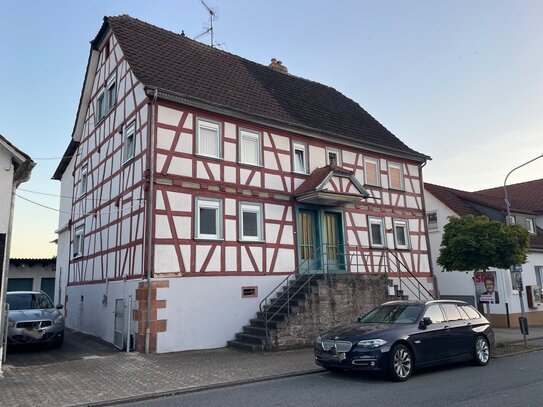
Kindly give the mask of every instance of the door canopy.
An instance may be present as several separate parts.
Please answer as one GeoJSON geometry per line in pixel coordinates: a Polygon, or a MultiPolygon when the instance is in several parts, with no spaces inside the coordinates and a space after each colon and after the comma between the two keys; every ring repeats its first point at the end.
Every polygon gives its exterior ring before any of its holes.
{"type": "Polygon", "coordinates": [[[324,167],[315,169],[304,182],[298,187],[294,193],[296,200],[303,203],[314,204],[329,206],[341,206],[358,202],[370,196],[368,192],[363,187],[355,177],[353,172],[334,165],[329,165],[324,167]]]}

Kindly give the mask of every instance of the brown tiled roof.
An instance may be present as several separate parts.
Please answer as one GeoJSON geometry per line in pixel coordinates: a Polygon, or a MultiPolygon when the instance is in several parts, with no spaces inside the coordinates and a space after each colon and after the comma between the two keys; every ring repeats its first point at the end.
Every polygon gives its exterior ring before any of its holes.
{"type": "MultiPolygon", "coordinates": [[[[473,204],[478,204],[484,206],[506,213],[506,208],[502,193],[501,197],[499,193],[500,188],[485,190],[474,192],[469,192],[432,184],[426,182],[424,185],[426,191],[430,193],[458,215],[460,216],[471,215],[479,216],[484,214],[473,204]],[[487,193],[487,191],[493,191],[493,193],[487,193]]],[[[530,236],[530,245],[532,248],[543,249],[543,230],[537,227],[536,234],[530,236]]],[[[515,188],[510,189],[508,185],[508,196],[511,202],[513,200],[515,188]]],[[[529,208],[516,208],[520,212],[532,212],[529,208]]],[[[519,183],[511,186],[520,185],[519,183]]]]}
{"type": "MultiPolygon", "coordinates": [[[[516,184],[507,185],[507,193],[511,206],[511,210],[538,212],[543,212],[543,179],[530,181],[516,184]]],[[[477,193],[495,197],[504,198],[504,192],[503,187],[498,187],[477,191],[477,193]]]]}
{"type": "Polygon", "coordinates": [[[482,215],[473,204],[478,204],[490,207],[499,210],[505,210],[505,205],[502,199],[487,196],[471,192],[464,191],[428,183],[424,183],[425,189],[460,216],[471,214],[474,215],[482,215]]]}
{"type": "Polygon", "coordinates": [[[136,76],[147,88],[159,90],[214,106],[241,113],[254,118],[335,137],[353,140],[392,154],[401,154],[421,162],[429,158],[407,146],[356,103],[333,88],[289,74],[278,72],[265,66],[190,39],[184,36],[165,30],[126,15],[112,17],[104,17],[104,24],[92,44],[97,47],[110,26],[127,60],[136,76]]]}

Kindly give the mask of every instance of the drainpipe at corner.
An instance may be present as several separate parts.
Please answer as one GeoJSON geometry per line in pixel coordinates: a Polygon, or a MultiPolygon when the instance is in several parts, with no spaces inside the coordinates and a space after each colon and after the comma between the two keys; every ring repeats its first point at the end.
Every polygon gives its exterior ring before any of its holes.
{"type": "Polygon", "coordinates": [[[147,227],[147,268],[146,272],[147,288],[146,311],[145,349],[146,354],[150,354],[151,308],[151,289],[153,240],[153,213],[154,191],[154,164],[155,148],[154,140],[155,118],[155,106],[158,94],[158,90],[155,88],[153,93],[153,97],[150,106],[150,125],[148,128],[149,139],[148,141],[150,150],[149,163],[149,185],[147,205],[147,218],[148,222],[147,227]]]}

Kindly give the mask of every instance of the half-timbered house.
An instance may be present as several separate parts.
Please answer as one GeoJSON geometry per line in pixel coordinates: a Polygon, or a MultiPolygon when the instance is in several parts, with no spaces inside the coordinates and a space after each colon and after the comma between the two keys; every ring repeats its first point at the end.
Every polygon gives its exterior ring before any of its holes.
{"type": "Polygon", "coordinates": [[[401,276],[417,279],[425,290],[433,290],[425,225],[422,168],[428,157],[408,147],[357,104],[334,89],[291,74],[276,59],[267,67],[124,15],[106,18],[93,42],[71,142],[53,177],[62,182],[62,194],[73,197],[62,202],[59,230],[57,271],[64,287],[59,300],[66,303],[67,325],[122,345],[128,300],[134,309],[129,316],[138,347],[159,352],[224,346],[257,311],[262,300],[288,277],[303,271],[308,274],[385,275],[398,283],[401,276]]]}

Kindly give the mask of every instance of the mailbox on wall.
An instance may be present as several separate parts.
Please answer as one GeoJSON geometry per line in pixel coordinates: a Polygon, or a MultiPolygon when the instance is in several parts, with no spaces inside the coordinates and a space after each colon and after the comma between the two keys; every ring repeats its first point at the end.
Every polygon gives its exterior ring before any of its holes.
{"type": "Polygon", "coordinates": [[[537,286],[538,285],[535,285],[531,286],[526,286],[527,299],[528,305],[531,308],[536,308],[541,306],[543,302],[542,293],[541,287],[537,286]]]}

